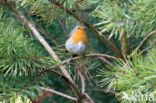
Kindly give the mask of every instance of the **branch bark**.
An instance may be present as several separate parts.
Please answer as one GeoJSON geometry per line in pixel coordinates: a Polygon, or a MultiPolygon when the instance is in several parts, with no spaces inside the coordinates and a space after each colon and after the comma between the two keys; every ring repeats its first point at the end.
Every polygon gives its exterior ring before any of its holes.
{"type": "Polygon", "coordinates": [[[66,26],[64,22],[65,21],[62,21],[58,20],[58,22],[60,25],[64,33],[66,38],[68,37],[67,32],[66,26]]]}
{"type": "MultiPolygon", "coordinates": [[[[65,76],[64,75],[64,74],[58,72],[53,69],[50,70],[51,71],[56,74],[59,78],[61,78],[67,82],[65,83],[69,83],[68,84],[76,93],[78,97],[78,98],[77,102],[80,103],[94,103],[94,101],[88,96],[89,95],[85,93],[81,93],[78,88],[76,84],[72,82],[65,76]]],[[[49,71],[49,70],[45,70],[47,71],[43,71],[42,73],[49,71]]]]}
{"type": "Polygon", "coordinates": [[[85,93],[85,79],[80,70],[78,70],[78,73],[80,77],[81,81],[81,89],[82,93],[85,93]]]}
{"type": "Polygon", "coordinates": [[[50,88],[40,87],[42,90],[54,93],[55,94],[59,95],[65,98],[75,101],[77,101],[77,98],[70,96],[66,94],[62,93],[50,88]]]}
{"type": "Polygon", "coordinates": [[[98,57],[99,60],[100,58],[100,60],[108,65],[112,66],[114,65],[105,58],[103,57],[98,57]]]}
{"type": "MultiPolygon", "coordinates": [[[[51,42],[57,46],[59,46],[59,43],[55,42],[57,41],[53,39],[51,37],[50,39],[50,34],[46,31],[39,25],[36,24],[36,26],[41,33],[45,35],[45,37],[51,41],[51,42]]],[[[52,34],[51,33],[51,35],[52,35],[52,34]]]]}
{"type": "Polygon", "coordinates": [[[113,91],[109,91],[104,89],[98,89],[94,88],[96,89],[89,89],[85,91],[90,92],[88,91],[93,92],[100,92],[104,93],[115,94],[117,92],[113,91]]]}
{"type": "Polygon", "coordinates": [[[128,45],[127,36],[125,33],[123,28],[121,29],[120,40],[121,44],[122,48],[121,46],[122,54],[125,56],[127,56],[128,45]]]}
{"type": "MultiPolygon", "coordinates": [[[[48,68],[43,69],[43,71],[47,71],[55,68],[61,65],[63,65],[72,61],[83,58],[88,57],[104,57],[110,59],[117,60],[117,58],[109,55],[103,54],[87,54],[89,55],[79,56],[73,58],[67,59],[56,65],[48,67],[48,68]]],[[[112,65],[111,63],[110,65],[112,65]]]]}
{"type": "Polygon", "coordinates": [[[120,52],[115,45],[104,36],[105,35],[99,34],[101,33],[85,21],[83,20],[71,10],[69,10],[69,9],[65,7],[61,4],[60,3],[55,1],[56,0],[48,0],[51,2],[56,6],[63,10],[67,13],[73,17],[86,26],[92,31],[95,33],[97,37],[98,37],[105,42],[106,45],[113,51],[116,56],[122,58],[122,56],[120,52]]]}

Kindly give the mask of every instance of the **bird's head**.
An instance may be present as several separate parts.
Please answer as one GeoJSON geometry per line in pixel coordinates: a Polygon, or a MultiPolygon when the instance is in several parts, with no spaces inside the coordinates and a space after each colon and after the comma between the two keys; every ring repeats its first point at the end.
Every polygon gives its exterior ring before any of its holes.
{"type": "Polygon", "coordinates": [[[84,30],[86,28],[84,26],[80,25],[77,26],[73,29],[78,30],[84,30]]]}
{"type": "Polygon", "coordinates": [[[76,32],[81,32],[85,31],[85,27],[81,25],[77,25],[79,26],[75,26],[71,32],[69,33],[68,38],[69,38],[76,32]]]}
{"type": "Polygon", "coordinates": [[[88,41],[87,38],[86,34],[84,28],[85,30],[85,27],[80,25],[78,26],[76,26],[73,30],[71,36],[72,34],[72,42],[75,43],[81,42],[85,44],[87,44],[88,41]]]}

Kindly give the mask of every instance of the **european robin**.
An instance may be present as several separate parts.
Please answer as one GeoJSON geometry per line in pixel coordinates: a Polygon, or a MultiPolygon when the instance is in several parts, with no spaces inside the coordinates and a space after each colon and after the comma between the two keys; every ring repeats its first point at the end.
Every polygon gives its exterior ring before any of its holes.
{"type": "Polygon", "coordinates": [[[68,52],[72,54],[80,54],[85,52],[87,48],[88,41],[84,28],[85,30],[85,27],[80,25],[79,26],[75,26],[73,30],[69,33],[68,40],[66,42],[65,46],[68,52]]]}

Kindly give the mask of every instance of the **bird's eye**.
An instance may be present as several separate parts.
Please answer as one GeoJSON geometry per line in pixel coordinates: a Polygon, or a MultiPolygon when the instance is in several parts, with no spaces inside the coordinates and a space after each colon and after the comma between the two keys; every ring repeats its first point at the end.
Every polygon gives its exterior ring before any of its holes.
{"type": "Polygon", "coordinates": [[[80,29],[79,26],[78,29],[80,29]]]}

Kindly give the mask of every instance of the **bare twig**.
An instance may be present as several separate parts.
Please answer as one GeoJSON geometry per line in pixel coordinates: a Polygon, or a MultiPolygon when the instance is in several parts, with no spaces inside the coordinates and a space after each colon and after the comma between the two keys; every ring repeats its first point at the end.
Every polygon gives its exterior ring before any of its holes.
{"type": "Polygon", "coordinates": [[[67,59],[56,65],[48,67],[49,68],[42,69],[47,71],[48,70],[50,70],[57,67],[61,65],[63,65],[72,61],[86,57],[105,57],[105,58],[117,60],[117,58],[109,55],[103,54],[87,54],[89,55],[80,56],[68,59],[67,59]]]}
{"type": "Polygon", "coordinates": [[[134,52],[135,53],[137,53],[139,50],[145,43],[152,35],[156,34],[156,30],[151,31],[145,38],[144,38],[133,52],[133,53],[131,53],[132,56],[134,52]]]}
{"type": "Polygon", "coordinates": [[[110,21],[113,22],[117,22],[115,23],[122,22],[132,22],[136,23],[137,22],[141,22],[139,20],[133,19],[114,19],[110,21]]]}
{"type": "Polygon", "coordinates": [[[103,57],[98,57],[99,59],[108,65],[112,66],[114,65],[105,58],[103,57]]]}
{"type": "Polygon", "coordinates": [[[96,8],[87,8],[85,9],[81,9],[71,10],[74,12],[90,12],[94,10],[96,8]]]}
{"type": "Polygon", "coordinates": [[[71,10],[69,10],[69,9],[65,7],[61,4],[60,3],[55,1],[56,0],[48,0],[50,1],[55,5],[66,12],[67,13],[73,17],[86,26],[92,31],[97,35],[95,36],[97,36],[106,43],[109,48],[113,51],[115,55],[121,58],[122,58],[122,56],[120,52],[115,45],[104,36],[105,35],[100,34],[100,32],[92,26],[89,24],[84,20],[83,20],[71,10]]]}
{"type": "Polygon", "coordinates": [[[87,102],[83,102],[86,103],[94,103],[94,102],[87,93],[84,93],[84,95],[88,98],[87,102]],[[89,101],[88,102],[88,100],[89,100],[89,101]]]}
{"type": "Polygon", "coordinates": [[[117,92],[113,91],[109,90],[110,91],[103,89],[88,89],[85,91],[90,92],[100,92],[104,93],[115,94],[117,92]]]}
{"type": "MultiPolygon", "coordinates": [[[[67,84],[72,88],[76,95],[77,96],[80,98],[82,95],[78,88],[77,89],[77,85],[69,80],[66,76],[63,75],[65,74],[60,73],[53,69],[51,69],[50,71],[57,75],[60,79],[61,78],[67,82],[65,83],[69,83],[67,84]]],[[[42,73],[49,71],[50,70],[47,70],[45,69],[42,73]]]]}
{"type": "Polygon", "coordinates": [[[150,49],[154,46],[155,43],[152,43],[151,45],[145,48],[145,49],[138,53],[138,55],[141,54],[150,49]]]}
{"type": "Polygon", "coordinates": [[[59,95],[65,98],[75,101],[77,101],[77,98],[70,96],[66,94],[62,93],[50,88],[40,87],[42,90],[54,93],[55,94],[59,95]]]}
{"type": "MultiPolygon", "coordinates": [[[[51,38],[50,39],[50,34],[46,31],[43,29],[44,28],[39,25],[37,23],[36,26],[41,33],[45,35],[45,37],[51,41],[51,42],[57,46],[59,46],[59,43],[55,42],[57,41],[55,40],[51,38]]],[[[52,35],[52,34],[51,33],[51,35],[52,35]]]]}
{"type": "MultiPolygon", "coordinates": [[[[40,32],[46,37],[46,39],[50,40],[51,42],[57,46],[59,46],[59,44],[56,40],[52,39],[53,37],[53,34],[49,34],[43,27],[36,23],[34,23],[34,24],[39,31],[40,32]],[[52,37],[52,38],[50,37],[51,35],[52,37]]],[[[32,13],[31,9],[28,13],[30,15],[32,15],[33,14],[33,16],[37,16],[36,15],[32,13]]],[[[32,22],[33,22],[33,21],[32,20],[32,22]]]]}
{"type": "MultiPolygon", "coordinates": [[[[75,92],[78,92],[75,94],[78,94],[78,103],[94,103],[94,101],[89,97],[87,93],[82,93],[78,90],[80,89],[77,89],[77,87],[73,82],[69,81],[69,79],[61,73],[58,72],[53,69],[50,70],[61,78],[65,80],[66,82],[67,80],[68,85],[72,87],[73,88],[75,92]],[[89,102],[86,102],[87,101],[89,102]]],[[[47,72],[45,71],[41,73],[47,72]]]]}
{"type": "MultiPolygon", "coordinates": [[[[117,58],[116,57],[105,54],[89,54],[82,56],[78,56],[70,59],[70,61],[76,60],[79,59],[86,57],[104,57],[110,59],[117,60],[117,58]]],[[[69,60],[68,59],[68,61],[69,61],[69,60]]]]}
{"type": "Polygon", "coordinates": [[[135,50],[138,51],[143,45],[152,35],[156,34],[156,30],[154,30],[148,34],[142,41],[135,50]]]}
{"type": "Polygon", "coordinates": [[[78,72],[78,73],[80,77],[81,81],[81,86],[82,84],[81,89],[82,93],[85,93],[85,79],[81,72],[80,71],[79,69],[78,72]]]}
{"type": "Polygon", "coordinates": [[[58,21],[58,22],[60,25],[64,33],[66,38],[67,38],[68,34],[67,36],[67,31],[65,23],[59,20],[58,21]]]}

